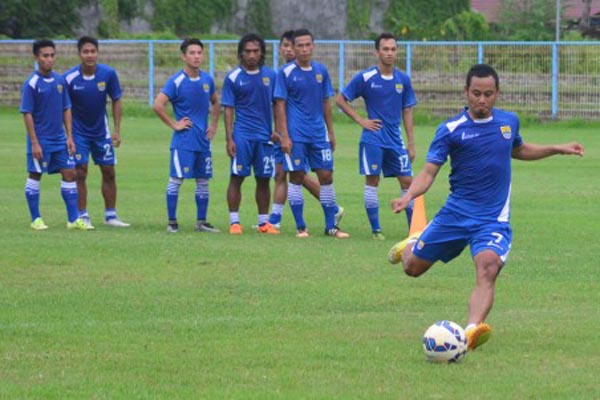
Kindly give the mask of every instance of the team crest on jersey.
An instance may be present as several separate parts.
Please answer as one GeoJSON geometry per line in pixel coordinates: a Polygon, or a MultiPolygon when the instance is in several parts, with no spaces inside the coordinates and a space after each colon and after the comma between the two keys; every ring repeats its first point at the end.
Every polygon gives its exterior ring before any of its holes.
{"type": "Polygon", "coordinates": [[[106,87],[106,82],[102,81],[100,82],[98,82],[97,85],[98,90],[102,92],[103,91],[105,91],[106,87]]]}
{"type": "Polygon", "coordinates": [[[297,166],[299,166],[301,161],[300,159],[294,159],[294,164],[297,166]]]}
{"type": "Polygon", "coordinates": [[[57,88],[58,92],[62,94],[63,90],[63,85],[59,84],[58,83],[57,88]]]}
{"type": "Polygon", "coordinates": [[[373,170],[373,171],[377,170],[378,166],[378,164],[372,164],[371,166],[371,170],[373,170]]]}
{"type": "Polygon", "coordinates": [[[238,172],[241,172],[243,168],[243,166],[241,165],[239,165],[236,167],[238,172]]]}
{"type": "Polygon", "coordinates": [[[210,88],[208,84],[206,83],[204,84],[203,85],[203,90],[207,93],[208,93],[210,88]]]}
{"type": "Polygon", "coordinates": [[[187,173],[189,172],[190,168],[186,166],[185,168],[184,166],[184,172],[187,173]]]}
{"type": "Polygon", "coordinates": [[[512,135],[512,131],[510,126],[508,125],[503,125],[505,126],[501,126],[500,128],[502,135],[505,139],[510,139],[512,135]]]}
{"type": "Polygon", "coordinates": [[[263,76],[262,81],[265,86],[269,86],[270,84],[270,78],[268,77],[264,77],[263,76]]]}
{"type": "Polygon", "coordinates": [[[402,93],[403,91],[403,86],[404,85],[396,83],[398,84],[395,84],[395,89],[397,93],[402,93]]]}
{"type": "Polygon", "coordinates": [[[421,240],[419,240],[417,244],[417,249],[422,250],[425,245],[425,243],[421,240]]]}
{"type": "Polygon", "coordinates": [[[48,163],[44,161],[43,163],[42,161],[42,164],[43,168],[47,168],[48,164],[48,163]]]}
{"type": "Polygon", "coordinates": [[[323,79],[323,78],[322,74],[316,74],[316,79],[318,83],[322,83],[323,79]]]}
{"type": "Polygon", "coordinates": [[[82,156],[81,154],[76,154],[75,157],[77,160],[81,160],[82,156]]]}

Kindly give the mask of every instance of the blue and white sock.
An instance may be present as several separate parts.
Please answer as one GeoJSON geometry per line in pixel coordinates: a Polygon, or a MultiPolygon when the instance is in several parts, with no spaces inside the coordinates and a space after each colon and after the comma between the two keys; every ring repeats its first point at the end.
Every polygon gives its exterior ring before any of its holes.
{"type": "Polygon", "coordinates": [[[303,218],[303,208],[304,202],[302,189],[302,185],[298,185],[289,183],[288,188],[288,201],[293,214],[296,225],[297,230],[302,230],[306,229],[306,224],[303,218]]]}
{"type": "MultiPolygon", "coordinates": [[[[405,211],[406,216],[409,229],[412,221],[412,218],[414,206],[414,200],[415,199],[411,200],[409,204],[404,211],[405,211]]],[[[401,196],[405,195],[407,193],[408,189],[401,189],[401,193],[400,191],[401,196]]]]}
{"type": "Polygon", "coordinates": [[[79,218],[88,218],[89,220],[89,215],[87,209],[81,209],[83,210],[79,210],[78,213],[79,218]]]}
{"type": "Polygon", "coordinates": [[[40,181],[28,178],[26,182],[25,189],[25,195],[31,216],[32,221],[40,217],[39,205],[40,193],[40,181]]]}
{"type": "Polygon", "coordinates": [[[177,211],[177,206],[179,194],[179,190],[183,180],[179,178],[175,178],[171,177],[169,181],[167,186],[166,197],[168,216],[169,221],[176,221],[177,219],[176,215],[177,211]]]}
{"type": "Polygon", "coordinates": [[[381,230],[379,218],[379,208],[378,191],[378,187],[365,185],[364,190],[364,202],[367,215],[371,226],[372,232],[376,232],[381,230]]]}
{"type": "Polygon", "coordinates": [[[207,217],[207,212],[209,200],[209,184],[207,179],[202,178],[198,178],[196,181],[195,199],[197,207],[197,221],[206,221],[207,217]]]}
{"type": "Polygon", "coordinates": [[[240,223],[239,212],[235,211],[237,212],[229,212],[229,219],[230,225],[234,224],[238,224],[240,223]]]}
{"type": "Polygon", "coordinates": [[[65,204],[67,212],[68,220],[71,223],[75,221],[78,217],[78,195],[77,186],[75,181],[69,182],[61,181],[61,194],[65,204]]]}
{"type": "Polygon", "coordinates": [[[274,225],[280,223],[282,218],[283,208],[284,210],[284,204],[274,203],[273,202],[272,211],[269,217],[269,222],[274,225]]]}
{"type": "Polygon", "coordinates": [[[258,224],[259,226],[263,226],[265,223],[269,222],[269,215],[267,214],[258,214],[258,224]]]}
{"type": "Polygon", "coordinates": [[[335,219],[336,209],[337,209],[335,192],[333,184],[327,185],[321,185],[320,192],[320,200],[325,216],[326,230],[329,230],[335,227],[335,219]]]}
{"type": "Polygon", "coordinates": [[[105,220],[107,221],[118,218],[117,217],[117,213],[115,208],[106,208],[105,211],[105,220]]]}

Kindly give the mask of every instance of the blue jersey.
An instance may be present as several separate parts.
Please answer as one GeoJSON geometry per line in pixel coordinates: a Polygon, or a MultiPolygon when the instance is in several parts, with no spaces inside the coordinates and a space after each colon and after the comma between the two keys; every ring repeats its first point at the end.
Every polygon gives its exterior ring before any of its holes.
{"type": "MultiPolygon", "coordinates": [[[[66,141],[66,136],[64,128],[64,111],[71,108],[71,104],[69,96],[65,86],[65,82],[62,76],[52,71],[49,76],[45,76],[36,71],[25,82],[22,89],[22,98],[20,110],[21,113],[31,113],[33,118],[35,132],[39,142],[46,150],[54,148],[64,148],[66,141]]],[[[27,138],[28,150],[31,145],[28,134],[27,138]]]]}
{"type": "Polygon", "coordinates": [[[355,75],[351,82],[343,89],[342,94],[349,102],[359,97],[363,97],[369,119],[377,119],[382,121],[382,128],[376,132],[363,129],[361,143],[371,144],[386,148],[400,149],[404,147],[401,135],[401,129],[402,113],[404,109],[415,106],[417,102],[410,79],[406,74],[394,68],[392,76],[383,76],[376,65],[355,75]]]}
{"type": "Polygon", "coordinates": [[[523,142],[519,132],[519,121],[516,114],[493,108],[491,118],[481,121],[473,120],[466,110],[439,126],[429,150],[426,162],[443,165],[450,156],[451,172],[449,177],[450,193],[444,207],[466,217],[493,221],[508,222],[510,213],[511,169],[511,157],[513,148],[521,146],[523,142]]]}
{"type": "Polygon", "coordinates": [[[66,81],[69,94],[72,102],[73,128],[73,134],[93,138],[103,138],[109,135],[109,131],[108,120],[106,111],[107,97],[109,95],[112,101],[115,101],[122,97],[122,92],[117,74],[113,68],[103,64],[97,64],[95,74],[89,77],[83,75],[80,65],[72,68],[63,75],[66,81]]]}
{"type": "Polygon", "coordinates": [[[193,126],[185,130],[179,131],[174,131],[171,143],[171,149],[176,149],[192,151],[203,151],[210,148],[210,143],[206,136],[210,107],[210,97],[215,93],[214,80],[205,72],[201,70],[198,78],[190,78],[183,70],[170,77],[161,90],[169,99],[172,105],[175,116],[177,120],[187,117],[193,122],[193,126]]]}
{"type": "Polygon", "coordinates": [[[324,118],[323,101],[334,95],[329,75],[325,66],[316,62],[311,62],[311,67],[303,70],[295,61],[285,65],[278,71],[275,89],[275,98],[286,101],[287,126],[291,141],[311,143],[316,142],[329,141],[324,118]]]}
{"type": "Polygon", "coordinates": [[[221,98],[221,105],[235,108],[234,135],[243,137],[250,140],[269,141],[272,131],[272,114],[273,96],[275,84],[275,71],[268,67],[263,66],[257,71],[249,72],[239,67],[227,74],[224,81],[221,98]]]}

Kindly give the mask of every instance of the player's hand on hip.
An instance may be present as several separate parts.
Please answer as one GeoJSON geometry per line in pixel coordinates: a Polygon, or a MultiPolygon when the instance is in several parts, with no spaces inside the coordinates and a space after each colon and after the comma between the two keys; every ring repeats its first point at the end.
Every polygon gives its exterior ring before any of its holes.
{"type": "Polygon", "coordinates": [[[402,196],[404,197],[393,199],[391,202],[391,207],[393,212],[395,213],[399,213],[406,209],[410,202],[410,198],[407,196],[402,196]]]}
{"type": "Polygon", "coordinates": [[[69,155],[71,155],[75,154],[76,150],[76,146],[72,138],[67,138],[66,145],[67,143],[67,148],[69,155]]]}
{"type": "Polygon", "coordinates": [[[120,133],[115,131],[114,133],[113,131],[112,139],[113,145],[116,149],[117,148],[120,146],[121,142],[121,138],[120,133]]]}
{"type": "Polygon", "coordinates": [[[36,144],[32,144],[32,156],[34,159],[41,160],[43,159],[43,152],[40,144],[38,143],[34,143],[36,144]]]}
{"type": "Polygon", "coordinates": [[[180,131],[188,129],[193,126],[193,122],[187,117],[185,117],[175,123],[174,128],[176,131],[180,131]]]}
{"type": "Polygon", "coordinates": [[[234,141],[232,140],[226,142],[226,151],[229,156],[233,158],[236,156],[236,146],[234,141]]]}
{"type": "Polygon", "coordinates": [[[380,130],[382,126],[382,121],[380,120],[375,119],[375,120],[361,118],[358,123],[365,129],[375,132],[380,130]]]}

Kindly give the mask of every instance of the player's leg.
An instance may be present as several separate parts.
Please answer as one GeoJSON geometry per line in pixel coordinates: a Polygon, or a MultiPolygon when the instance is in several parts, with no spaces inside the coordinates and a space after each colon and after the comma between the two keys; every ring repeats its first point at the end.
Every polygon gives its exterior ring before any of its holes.
{"type": "MultiPolygon", "coordinates": [[[[44,230],[48,228],[42,219],[39,207],[40,197],[40,183],[42,174],[44,170],[42,165],[47,165],[47,162],[33,158],[31,151],[28,145],[27,160],[27,166],[28,176],[25,187],[25,195],[31,217],[31,228],[35,230],[44,230]]],[[[47,157],[45,151],[43,153],[44,160],[47,157]]]]}
{"type": "Polygon", "coordinates": [[[301,238],[308,237],[308,231],[303,216],[304,200],[302,188],[302,183],[304,178],[306,166],[306,143],[297,142],[292,145],[291,154],[284,154],[284,169],[289,173],[288,196],[288,201],[296,224],[297,234],[296,236],[301,238]]]}
{"type": "Polygon", "coordinates": [[[385,239],[381,231],[379,216],[379,207],[378,188],[383,160],[383,148],[365,143],[360,143],[359,148],[359,173],[365,177],[364,197],[363,195],[365,209],[371,228],[372,234],[374,239],[385,239]]]}
{"type": "Polygon", "coordinates": [[[269,222],[269,215],[268,213],[270,201],[270,181],[274,174],[274,169],[273,148],[271,144],[260,142],[253,142],[253,167],[256,180],[255,200],[256,200],[258,212],[258,232],[268,234],[279,234],[279,230],[269,222]]]}
{"type": "Polygon", "coordinates": [[[469,311],[468,324],[478,324],[484,321],[492,307],[494,298],[496,279],[503,263],[500,257],[493,250],[484,250],[476,255],[474,259],[476,271],[476,285],[471,295],[469,306],[469,311]]]}
{"type": "MultiPolygon", "coordinates": [[[[384,149],[383,151],[382,170],[385,177],[396,177],[399,183],[400,189],[400,196],[402,196],[406,193],[412,182],[412,165],[407,150],[403,148],[398,149],[384,149]]],[[[411,224],[414,205],[414,201],[410,201],[409,206],[404,211],[406,216],[409,229],[411,224]]]]}
{"type": "Polygon", "coordinates": [[[239,208],[241,201],[242,196],[241,193],[241,187],[245,177],[231,174],[227,191],[227,199],[229,211],[230,234],[242,234],[242,227],[240,222],[239,213],[239,208]]]}
{"type": "Polygon", "coordinates": [[[307,189],[312,196],[318,200],[320,200],[320,186],[319,181],[309,174],[307,172],[304,176],[303,183],[302,181],[303,186],[307,189]]]}
{"type": "Polygon", "coordinates": [[[167,232],[172,233],[178,233],[177,208],[180,188],[183,182],[184,175],[183,174],[184,167],[189,168],[188,162],[185,151],[181,152],[176,149],[172,149],[170,156],[170,176],[166,190],[166,200],[168,219],[167,232]]]}
{"type": "Polygon", "coordinates": [[[77,135],[73,136],[75,142],[76,148],[75,160],[76,168],[76,178],[78,193],[78,213],[80,218],[87,224],[88,224],[90,229],[93,229],[90,217],[87,210],[87,196],[88,192],[87,187],[88,163],[91,142],[88,138],[77,135]]]}
{"type": "Polygon", "coordinates": [[[78,205],[78,194],[76,178],[75,162],[74,157],[69,154],[66,148],[64,150],[56,151],[51,154],[51,158],[48,164],[48,174],[59,172],[62,176],[61,187],[61,195],[63,199],[67,213],[67,229],[88,230],[92,229],[83,220],[79,218],[78,205]]]}
{"type": "Polygon", "coordinates": [[[220,230],[207,221],[207,215],[210,196],[209,187],[209,181],[212,177],[212,154],[210,150],[206,151],[200,152],[193,152],[193,157],[195,157],[193,161],[194,166],[191,172],[194,176],[196,180],[195,199],[197,210],[197,218],[195,230],[200,232],[219,233],[220,230]]]}
{"type": "MultiPolygon", "coordinates": [[[[412,183],[412,176],[398,176],[397,178],[399,182],[400,188],[400,196],[403,196],[408,190],[408,189],[412,183]]],[[[409,230],[410,230],[410,226],[412,222],[412,218],[414,207],[414,198],[405,209],[404,212],[406,216],[409,230]]]]}
{"type": "Polygon", "coordinates": [[[278,142],[273,147],[273,158],[275,165],[274,187],[273,192],[273,201],[272,210],[269,219],[269,223],[270,223],[279,229],[282,217],[284,207],[287,196],[288,187],[287,178],[287,173],[284,168],[284,155],[278,142]]]}
{"type": "Polygon", "coordinates": [[[100,168],[102,176],[102,191],[105,207],[104,223],[110,226],[119,227],[127,227],[131,225],[124,222],[119,219],[116,208],[117,190],[116,177],[116,173],[114,165],[100,165],[100,168]]]}

